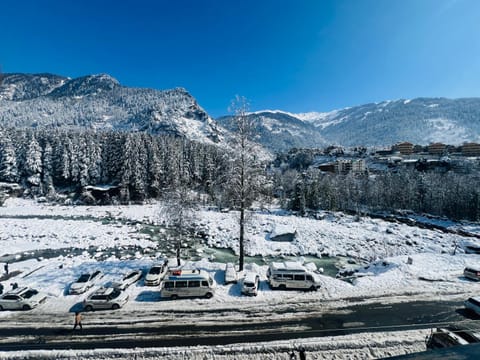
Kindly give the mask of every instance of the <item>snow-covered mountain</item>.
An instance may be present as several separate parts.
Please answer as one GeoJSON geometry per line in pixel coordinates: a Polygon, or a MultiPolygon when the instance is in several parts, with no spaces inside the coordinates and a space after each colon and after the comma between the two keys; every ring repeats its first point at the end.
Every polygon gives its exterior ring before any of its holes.
{"type": "Polygon", "coordinates": [[[35,127],[86,127],[96,129],[112,129],[130,131],[146,131],[152,133],[168,133],[207,143],[218,143],[222,141],[225,132],[198,104],[195,99],[183,88],[162,91],[151,89],[124,87],[117,80],[106,74],[90,75],[73,79],[50,74],[5,74],[0,90],[0,126],[35,127]]]}
{"type": "MultiPolygon", "coordinates": [[[[264,146],[272,150],[284,150],[294,146],[299,147],[308,147],[328,145],[332,144],[346,146],[377,146],[390,145],[403,141],[426,145],[432,142],[442,142],[455,145],[468,141],[480,141],[480,98],[465,98],[457,99],[435,98],[418,98],[410,100],[401,100],[367,104],[323,113],[316,112],[297,114],[276,110],[268,110],[255,112],[249,115],[258,117],[259,140],[264,146]]],[[[230,128],[229,117],[217,119],[224,127],[230,128]]]]}
{"type": "MultiPolygon", "coordinates": [[[[288,151],[289,149],[297,147],[301,148],[308,147],[310,148],[326,146],[327,142],[317,130],[314,124],[301,120],[298,116],[286,112],[265,110],[249,114],[249,116],[255,116],[258,121],[255,122],[256,126],[255,132],[256,138],[255,140],[272,151],[288,151]]],[[[221,125],[230,130],[234,129],[233,119],[230,115],[216,119],[221,125]]]]}
{"type": "MultiPolygon", "coordinates": [[[[195,99],[183,88],[162,91],[151,89],[125,87],[108,74],[90,75],[73,79],[51,74],[5,74],[0,88],[0,126],[37,127],[85,127],[95,129],[108,129],[172,134],[207,143],[221,143],[230,136],[220,124],[229,129],[233,128],[231,117],[227,116],[214,120],[199,106],[195,99]]],[[[420,144],[426,144],[437,141],[452,144],[460,144],[466,141],[480,141],[480,98],[447,99],[443,98],[419,98],[410,100],[401,100],[367,104],[333,111],[295,114],[277,110],[260,111],[249,115],[257,117],[257,141],[271,151],[285,151],[295,147],[323,147],[327,145],[360,146],[382,146],[404,141],[420,144]]]]}

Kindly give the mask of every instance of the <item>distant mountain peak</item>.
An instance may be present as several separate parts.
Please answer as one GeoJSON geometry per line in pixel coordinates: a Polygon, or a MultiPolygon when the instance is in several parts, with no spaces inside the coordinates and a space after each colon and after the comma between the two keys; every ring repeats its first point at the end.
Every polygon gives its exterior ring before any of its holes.
{"type": "Polygon", "coordinates": [[[95,95],[103,92],[107,92],[121,86],[119,81],[107,74],[97,74],[95,75],[88,75],[66,81],[62,86],[57,88],[48,95],[55,97],[68,96],[77,96],[95,95]]]}
{"type": "Polygon", "coordinates": [[[198,104],[195,98],[184,88],[177,88],[163,91],[143,88],[131,88],[121,85],[118,80],[107,74],[88,75],[72,79],[50,74],[6,74],[5,81],[0,87],[0,125],[28,127],[67,127],[117,130],[128,131],[145,131],[153,134],[166,133],[202,142],[219,143],[223,141],[224,131],[198,104]]]}

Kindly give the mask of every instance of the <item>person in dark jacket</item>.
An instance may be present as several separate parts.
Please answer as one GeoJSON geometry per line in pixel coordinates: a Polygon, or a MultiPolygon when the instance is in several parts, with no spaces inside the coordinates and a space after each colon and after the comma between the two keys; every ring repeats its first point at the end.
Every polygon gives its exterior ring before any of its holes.
{"type": "Polygon", "coordinates": [[[8,263],[5,263],[4,268],[6,276],[7,275],[9,274],[9,267],[8,263]]]}
{"type": "Polygon", "coordinates": [[[304,348],[302,348],[304,347],[300,348],[299,352],[299,356],[300,360],[306,360],[306,353],[304,348]]]}

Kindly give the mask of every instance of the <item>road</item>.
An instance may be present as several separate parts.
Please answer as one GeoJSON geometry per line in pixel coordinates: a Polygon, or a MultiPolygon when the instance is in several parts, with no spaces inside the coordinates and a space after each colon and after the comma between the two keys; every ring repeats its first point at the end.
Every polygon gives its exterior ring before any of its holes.
{"type": "Polygon", "coordinates": [[[340,335],[363,332],[379,332],[425,328],[430,328],[455,322],[470,322],[473,318],[462,310],[462,303],[457,301],[435,302],[430,300],[387,305],[379,303],[352,306],[339,309],[331,313],[323,313],[317,309],[297,314],[294,310],[275,316],[270,316],[266,313],[261,315],[241,312],[232,315],[232,310],[224,311],[157,314],[161,321],[149,320],[152,316],[141,319],[141,314],[132,314],[132,321],[114,321],[115,312],[97,312],[85,314],[85,318],[99,317],[95,325],[85,321],[83,330],[72,332],[70,326],[70,317],[66,320],[48,320],[48,315],[21,316],[10,325],[4,322],[0,327],[0,351],[44,349],[77,349],[155,347],[210,345],[222,345],[234,343],[266,341],[340,335]]]}

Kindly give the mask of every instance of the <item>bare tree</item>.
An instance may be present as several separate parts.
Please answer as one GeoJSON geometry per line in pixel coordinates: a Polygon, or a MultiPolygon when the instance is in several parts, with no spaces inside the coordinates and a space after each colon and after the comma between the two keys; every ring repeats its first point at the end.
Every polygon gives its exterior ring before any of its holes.
{"type": "Polygon", "coordinates": [[[240,214],[239,219],[239,270],[242,271],[244,266],[244,259],[246,212],[256,198],[258,191],[259,169],[255,146],[252,141],[254,134],[256,117],[248,114],[249,104],[246,98],[237,95],[232,101],[228,110],[234,114],[233,118],[235,134],[232,141],[232,146],[234,153],[232,164],[232,168],[227,183],[230,195],[234,208],[238,210],[240,214]]]}
{"type": "Polygon", "coordinates": [[[182,185],[177,188],[169,191],[165,194],[163,203],[160,207],[158,215],[160,221],[174,237],[177,262],[177,266],[181,266],[181,253],[182,241],[184,241],[189,234],[193,223],[195,221],[194,206],[194,202],[192,197],[187,188],[182,185]]]}

